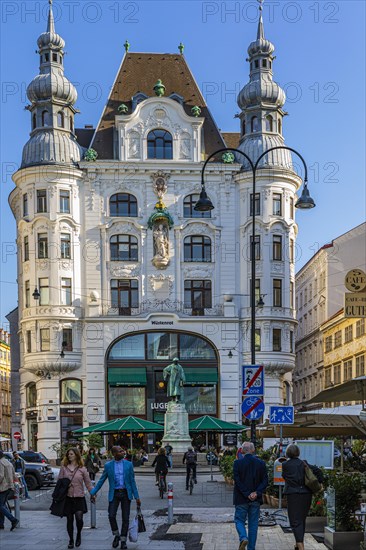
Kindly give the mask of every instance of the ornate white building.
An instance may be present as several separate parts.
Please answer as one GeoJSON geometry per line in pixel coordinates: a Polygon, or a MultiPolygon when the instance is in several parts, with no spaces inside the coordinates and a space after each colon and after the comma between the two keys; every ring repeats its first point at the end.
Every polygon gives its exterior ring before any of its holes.
{"type": "MultiPolygon", "coordinates": [[[[224,163],[220,155],[208,165],[205,174],[207,191],[216,209],[203,214],[193,209],[198,198],[203,161],[213,152],[227,145],[240,147],[254,162],[265,149],[284,144],[282,125],[285,93],[272,79],[273,45],[265,38],[261,16],[256,40],[249,45],[250,81],[239,94],[241,134],[220,134],[182,54],[143,54],[126,51],[97,128],[74,129],[76,90],[63,74],[63,40],[55,31],[51,5],[47,31],[39,37],[40,71],[27,89],[32,127],[29,142],[24,146],[22,166],[13,176],[16,187],[8,199],[17,222],[19,303],[21,346],[21,415],[26,447],[32,446],[50,455],[49,445],[72,438],[71,430],[106,419],[133,414],[161,423],[166,402],[161,370],[177,355],[187,374],[186,401],[191,418],[207,413],[235,422],[241,421],[242,365],[250,363],[250,260],[252,175],[240,154],[234,163],[224,163]]],[[[257,363],[265,365],[265,405],[289,403],[291,376],[295,361],[294,250],[297,231],[294,206],[301,181],[293,170],[290,152],[281,150],[265,156],[257,173],[256,209],[256,289],[266,304],[257,310],[256,339],[257,363]]]]}

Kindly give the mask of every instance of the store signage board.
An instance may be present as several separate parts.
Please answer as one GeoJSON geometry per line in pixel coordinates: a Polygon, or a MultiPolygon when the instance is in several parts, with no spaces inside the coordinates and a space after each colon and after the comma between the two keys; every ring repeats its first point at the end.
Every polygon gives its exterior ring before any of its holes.
{"type": "Polygon", "coordinates": [[[346,318],[366,318],[366,292],[355,292],[353,293],[345,293],[345,302],[344,309],[346,318]]]}
{"type": "Polygon", "coordinates": [[[242,368],[242,375],[243,397],[252,395],[263,396],[264,394],[264,365],[244,365],[242,368]]]}
{"type": "Polygon", "coordinates": [[[326,440],[302,440],[295,443],[300,449],[300,455],[301,459],[306,460],[310,464],[327,469],[334,469],[334,441],[326,440]]]}

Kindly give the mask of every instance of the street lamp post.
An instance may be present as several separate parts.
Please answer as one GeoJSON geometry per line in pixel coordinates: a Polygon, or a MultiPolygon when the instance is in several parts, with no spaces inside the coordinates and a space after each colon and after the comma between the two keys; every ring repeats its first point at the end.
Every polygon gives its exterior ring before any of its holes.
{"type": "MultiPolygon", "coordinates": [[[[201,191],[200,196],[193,210],[202,211],[209,211],[215,208],[207,195],[205,187],[204,175],[207,164],[213,157],[222,152],[223,153],[229,151],[240,154],[245,157],[251,167],[253,180],[251,205],[252,213],[252,232],[250,252],[251,252],[251,286],[250,290],[251,318],[251,364],[255,365],[256,360],[255,339],[256,310],[255,297],[255,205],[256,183],[256,172],[262,158],[272,151],[280,149],[288,150],[297,155],[302,161],[304,168],[304,187],[301,196],[296,203],[295,207],[301,209],[309,209],[315,207],[315,203],[309,193],[308,186],[308,172],[306,163],[302,156],[295,149],[285,146],[276,146],[264,151],[258,158],[255,163],[251,160],[249,156],[238,149],[234,148],[223,148],[216,151],[207,158],[202,168],[201,175],[201,191]]],[[[251,420],[251,441],[256,445],[256,425],[255,420],[251,420]]]]}

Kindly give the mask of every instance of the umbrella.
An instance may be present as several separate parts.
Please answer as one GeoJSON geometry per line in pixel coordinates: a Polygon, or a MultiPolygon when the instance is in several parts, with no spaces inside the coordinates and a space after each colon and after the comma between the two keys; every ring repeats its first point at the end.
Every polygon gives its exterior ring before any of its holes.
{"type": "Polygon", "coordinates": [[[0,436],[0,443],[6,441],[10,441],[10,439],[5,437],[0,436]]]}
{"type": "Polygon", "coordinates": [[[330,387],[324,390],[306,402],[306,404],[311,403],[333,402],[346,401],[366,401],[366,376],[362,376],[348,381],[341,384],[330,387]]]}
{"type": "MultiPolygon", "coordinates": [[[[196,419],[189,422],[189,431],[195,432],[202,431],[206,431],[206,446],[208,449],[208,432],[210,431],[222,433],[225,432],[242,431],[246,429],[246,427],[241,425],[224,421],[215,417],[206,415],[197,419],[196,419]]],[[[213,482],[212,465],[212,453],[210,456],[211,480],[213,482]]]]}
{"type": "Polygon", "coordinates": [[[163,426],[137,417],[129,416],[122,418],[116,419],[84,428],[77,429],[72,433],[107,433],[130,432],[130,444],[132,449],[132,432],[145,433],[154,433],[164,431],[163,426]]]}

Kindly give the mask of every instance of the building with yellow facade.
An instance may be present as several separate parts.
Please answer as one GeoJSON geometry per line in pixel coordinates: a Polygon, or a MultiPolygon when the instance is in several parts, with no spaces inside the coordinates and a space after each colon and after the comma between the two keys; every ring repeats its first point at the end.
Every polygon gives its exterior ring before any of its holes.
{"type": "Polygon", "coordinates": [[[6,331],[0,328],[0,436],[11,438],[11,397],[10,374],[11,370],[10,363],[10,334],[6,331]]]}
{"type": "MultiPolygon", "coordinates": [[[[323,354],[324,358],[323,367],[323,377],[325,389],[357,377],[365,375],[366,349],[366,319],[345,318],[343,308],[321,325],[320,329],[323,336],[323,354]]],[[[345,405],[355,404],[359,402],[341,402],[345,405]]],[[[338,404],[327,403],[326,406],[334,406],[338,404]]]]}

